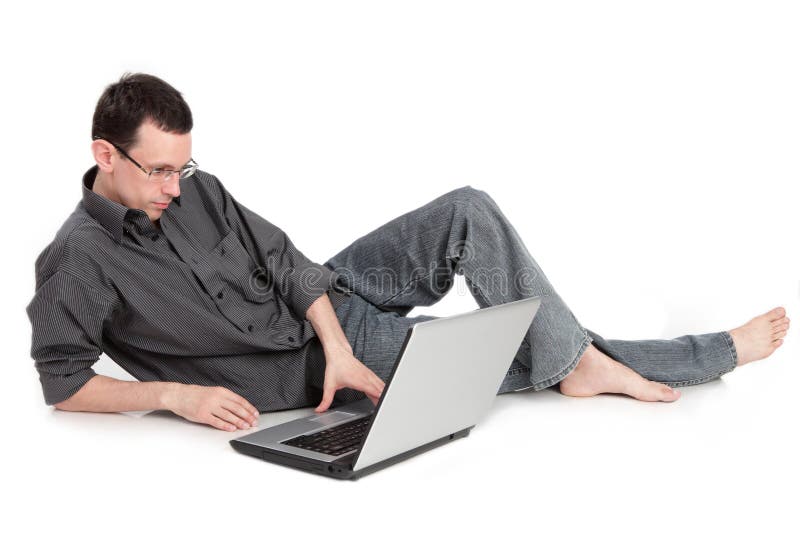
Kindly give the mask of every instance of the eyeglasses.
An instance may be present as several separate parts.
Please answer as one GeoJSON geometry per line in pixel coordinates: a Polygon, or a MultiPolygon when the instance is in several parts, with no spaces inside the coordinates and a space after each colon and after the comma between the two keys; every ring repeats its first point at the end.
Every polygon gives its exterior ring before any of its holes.
{"type": "Polygon", "coordinates": [[[184,180],[192,176],[198,168],[198,164],[192,159],[185,165],[181,169],[175,170],[158,168],[154,168],[149,171],[141,165],[121,148],[114,143],[100,136],[95,135],[92,139],[99,140],[103,140],[108,142],[119,152],[128,159],[148,176],[148,180],[155,182],[167,182],[177,175],[179,180],[184,180]]]}

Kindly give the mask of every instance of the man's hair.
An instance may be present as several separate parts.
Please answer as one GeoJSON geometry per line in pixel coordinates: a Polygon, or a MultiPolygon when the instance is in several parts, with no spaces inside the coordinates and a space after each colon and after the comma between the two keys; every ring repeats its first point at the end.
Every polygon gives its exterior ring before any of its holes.
{"type": "Polygon", "coordinates": [[[145,120],[151,121],[163,131],[171,133],[182,134],[189,133],[193,127],[192,112],[179,91],[158,77],[142,73],[126,73],[118,81],[107,86],[97,103],[92,121],[92,139],[98,136],[116,144],[126,151],[137,144],[137,130],[145,120]]]}

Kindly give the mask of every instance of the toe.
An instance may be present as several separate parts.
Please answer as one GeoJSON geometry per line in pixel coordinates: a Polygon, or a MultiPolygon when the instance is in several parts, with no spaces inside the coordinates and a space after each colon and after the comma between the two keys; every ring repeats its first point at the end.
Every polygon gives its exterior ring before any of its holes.
{"type": "Polygon", "coordinates": [[[774,347],[778,347],[783,343],[783,339],[777,339],[772,342],[772,346],[774,347]]]}
{"type": "Polygon", "coordinates": [[[772,338],[773,340],[780,339],[786,336],[786,330],[782,330],[784,331],[779,331],[772,334],[772,338]]]}
{"type": "Polygon", "coordinates": [[[771,320],[773,320],[778,319],[785,316],[785,309],[782,307],[777,307],[767,312],[766,316],[771,320]]]}
{"type": "Polygon", "coordinates": [[[670,402],[676,400],[680,396],[680,392],[668,386],[663,386],[661,389],[661,400],[666,402],[670,402]]]}
{"type": "Polygon", "coordinates": [[[783,327],[788,326],[789,322],[789,321],[788,317],[785,317],[775,320],[774,319],[771,323],[773,327],[783,327]]]}
{"type": "Polygon", "coordinates": [[[652,402],[656,402],[660,401],[665,402],[671,402],[677,400],[681,393],[662,384],[655,384],[651,383],[634,389],[629,395],[639,400],[652,402]]]}

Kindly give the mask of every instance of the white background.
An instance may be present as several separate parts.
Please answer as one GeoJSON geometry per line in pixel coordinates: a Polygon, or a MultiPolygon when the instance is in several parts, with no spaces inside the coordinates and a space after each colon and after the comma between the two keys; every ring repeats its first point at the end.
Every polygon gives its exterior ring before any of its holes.
{"type": "MultiPolygon", "coordinates": [[[[30,354],[30,325],[23,309],[34,293],[34,261],[80,199],[80,176],[93,163],[89,148],[92,111],[101,91],[127,70],[158,74],[181,91],[194,112],[193,153],[202,168],[217,175],[240,201],[287,231],[302,252],[320,263],[377,226],[456,187],[469,184],[492,194],[581,323],[607,338],[640,339],[727,330],[779,304],[795,317],[800,296],[797,193],[800,110],[800,18],[794,2],[683,1],[661,2],[428,2],[287,2],[283,3],[67,2],[2,8],[2,173],[6,227],[3,394],[3,475],[6,533],[52,527],[53,532],[160,531],[186,526],[192,531],[325,532],[341,523],[358,532],[414,528],[541,531],[667,532],[722,528],[786,530],[796,523],[798,345],[794,331],[774,355],[707,384],[685,388],[677,403],[644,403],[620,396],[572,399],[551,391],[503,395],[468,437],[357,481],[341,482],[269,464],[234,452],[227,440],[251,431],[227,433],[164,412],[127,414],[66,413],[45,406],[30,354]]],[[[444,315],[476,308],[462,279],[437,305],[412,312],[444,315]]],[[[130,378],[104,355],[94,370],[119,378],[130,378]]],[[[309,410],[261,415],[262,429],[309,410]]]]}

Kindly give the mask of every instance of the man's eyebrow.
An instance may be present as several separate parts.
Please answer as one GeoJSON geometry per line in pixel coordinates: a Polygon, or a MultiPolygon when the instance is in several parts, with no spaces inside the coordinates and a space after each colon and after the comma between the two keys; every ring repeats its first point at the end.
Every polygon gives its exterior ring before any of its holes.
{"type": "MultiPolygon", "coordinates": [[[[152,168],[172,168],[174,167],[170,164],[172,163],[163,162],[159,162],[152,165],[152,168]]],[[[186,166],[191,160],[193,158],[190,158],[185,164],[177,168],[182,168],[186,166]]]]}

